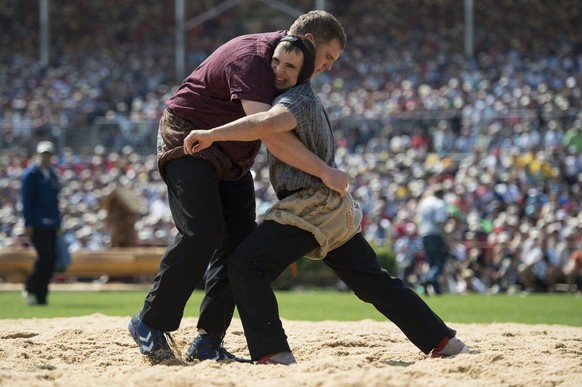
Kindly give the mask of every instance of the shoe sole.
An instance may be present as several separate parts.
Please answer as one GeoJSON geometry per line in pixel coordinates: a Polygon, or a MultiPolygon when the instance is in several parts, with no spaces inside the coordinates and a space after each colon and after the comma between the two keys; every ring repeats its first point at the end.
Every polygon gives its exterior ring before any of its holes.
{"type": "Polygon", "coordinates": [[[438,353],[432,352],[430,357],[433,358],[447,358],[456,356],[460,354],[467,353],[469,352],[469,349],[467,345],[463,345],[465,346],[461,349],[461,351],[455,354],[450,354],[452,355],[438,353]]]}

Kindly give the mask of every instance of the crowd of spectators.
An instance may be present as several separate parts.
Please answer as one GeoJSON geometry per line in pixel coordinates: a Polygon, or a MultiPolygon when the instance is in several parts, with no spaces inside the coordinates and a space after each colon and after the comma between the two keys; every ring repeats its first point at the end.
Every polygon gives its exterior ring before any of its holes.
{"type": "MultiPolygon", "coordinates": [[[[352,175],[352,191],[364,209],[363,230],[368,241],[393,248],[399,264],[399,272],[413,287],[424,272],[423,251],[416,232],[415,209],[422,194],[434,180],[447,187],[451,257],[444,281],[449,292],[475,291],[556,290],[557,283],[576,284],[576,277],[568,275],[571,255],[582,247],[582,36],[578,32],[582,6],[572,0],[554,2],[493,0],[475,2],[475,55],[467,58],[464,51],[463,10],[457,3],[444,1],[364,1],[327,1],[330,11],[340,19],[348,35],[348,47],[331,74],[321,74],[314,83],[337,129],[338,165],[352,175]]],[[[160,2],[119,0],[112,4],[51,0],[51,61],[47,67],[38,62],[38,15],[31,11],[38,2],[13,0],[0,3],[0,21],[7,32],[0,37],[0,166],[0,246],[24,246],[19,200],[19,178],[38,139],[50,139],[62,145],[61,136],[82,126],[105,122],[116,124],[106,141],[81,150],[70,143],[60,149],[58,163],[63,185],[65,229],[71,249],[107,249],[111,240],[101,202],[116,186],[132,190],[148,210],[136,223],[137,242],[142,246],[167,245],[175,234],[165,195],[165,186],[157,174],[153,140],[147,153],[137,146],[147,144],[169,94],[176,83],[173,58],[173,15],[160,2]]],[[[261,31],[287,27],[286,18],[257,18],[251,23],[237,16],[236,8],[188,31],[187,69],[196,65],[220,43],[252,26],[261,31]]],[[[264,153],[254,166],[258,218],[275,199],[269,184],[264,153]]]]}

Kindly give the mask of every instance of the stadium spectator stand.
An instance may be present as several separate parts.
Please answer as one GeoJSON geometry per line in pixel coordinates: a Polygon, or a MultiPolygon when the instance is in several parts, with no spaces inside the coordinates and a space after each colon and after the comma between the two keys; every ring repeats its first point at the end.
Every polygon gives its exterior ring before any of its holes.
{"type": "MultiPolygon", "coordinates": [[[[449,291],[492,292],[526,288],[518,272],[531,238],[548,239],[551,250],[565,245],[580,249],[582,241],[582,158],[580,146],[582,134],[582,36],[579,32],[582,4],[574,0],[542,1],[483,0],[475,2],[475,56],[467,59],[463,50],[463,10],[459,2],[417,0],[357,1],[326,1],[326,7],[342,21],[348,35],[348,48],[334,68],[333,81],[324,74],[313,83],[323,98],[337,131],[338,164],[353,176],[352,193],[363,204],[365,237],[375,244],[392,247],[404,238],[414,238],[415,207],[428,182],[437,179],[445,184],[451,216],[447,226],[457,241],[446,281],[449,291]]],[[[136,221],[136,243],[140,246],[164,246],[174,235],[163,186],[155,167],[155,132],[165,99],[176,85],[174,70],[174,10],[155,0],[82,2],[51,0],[51,54],[49,67],[38,64],[38,23],[37,0],[7,0],[0,3],[0,64],[0,247],[25,247],[18,205],[19,175],[29,161],[30,152],[39,139],[52,139],[60,146],[59,166],[67,199],[65,226],[72,251],[100,251],[111,246],[110,234],[100,202],[117,187],[129,188],[144,200],[148,212],[136,221]]],[[[187,68],[193,68],[224,40],[241,33],[277,29],[290,23],[286,16],[269,7],[248,0],[187,32],[187,68]]],[[[259,215],[273,202],[265,159],[259,158],[254,168],[259,215]]],[[[215,1],[188,2],[187,17],[197,16],[215,1]]],[[[411,285],[423,269],[422,251],[415,251],[411,285]]],[[[314,1],[294,1],[293,6],[308,10],[314,1]]],[[[553,284],[530,290],[556,290],[553,284]]],[[[568,260],[561,254],[561,265],[568,260]]]]}

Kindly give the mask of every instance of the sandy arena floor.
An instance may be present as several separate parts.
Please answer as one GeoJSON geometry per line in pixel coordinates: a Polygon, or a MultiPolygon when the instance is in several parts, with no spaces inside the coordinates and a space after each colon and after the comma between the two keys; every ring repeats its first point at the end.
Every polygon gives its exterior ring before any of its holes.
{"type": "MultiPolygon", "coordinates": [[[[449,324],[470,347],[470,353],[447,359],[426,358],[392,323],[366,320],[358,322],[308,322],[284,321],[285,328],[298,363],[292,366],[261,366],[237,363],[220,363],[212,361],[172,365],[151,365],[143,359],[126,329],[129,317],[110,317],[97,314],[83,317],[43,319],[0,320],[0,386],[254,386],[334,386],[537,386],[580,386],[582,381],[582,328],[545,325],[501,324],[482,325],[472,324],[449,324]]],[[[248,356],[241,323],[235,319],[225,339],[225,347],[239,356],[248,356]]],[[[195,318],[186,318],[173,336],[178,346],[184,351],[195,334],[195,318]]]]}

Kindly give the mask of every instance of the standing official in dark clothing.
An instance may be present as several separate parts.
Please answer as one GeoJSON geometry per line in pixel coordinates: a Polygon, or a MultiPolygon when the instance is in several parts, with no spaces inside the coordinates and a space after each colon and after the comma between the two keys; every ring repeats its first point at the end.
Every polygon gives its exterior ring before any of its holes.
{"type": "Polygon", "coordinates": [[[47,305],[48,286],[55,269],[55,265],[57,258],[57,238],[61,225],[61,220],[58,197],[60,188],[56,172],[51,166],[51,159],[55,152],[54,144],[49,141],[40,141],[37,147],[38,160],[26,169],[22,176],[21,183],[22,209],[27,235],[31,240],[37,254],[37,259],[32,270],[25,283],[24,295],[29,305],[47,305]]]}

